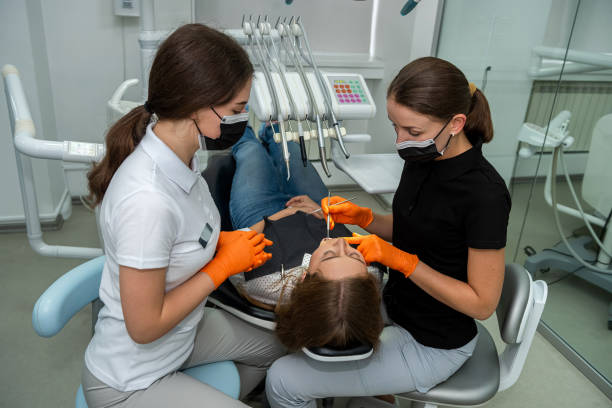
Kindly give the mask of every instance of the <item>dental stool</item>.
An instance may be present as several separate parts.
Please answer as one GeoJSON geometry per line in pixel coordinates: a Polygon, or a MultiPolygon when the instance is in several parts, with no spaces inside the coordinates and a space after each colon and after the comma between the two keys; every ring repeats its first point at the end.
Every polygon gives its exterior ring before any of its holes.
{"type": "MultiPolygon", "coordinates": [[[[221,215],[221,230],[233,230],[229,212],[229,204],[232,181],[236,166],[231,151],[217,153],[208,157],[207,168],[201,173],[208,185],[213,199],[221,215]]],[[[270,330],[275,330],[275,313],[269,310],[263,309],[253,305],[240,295],[233,285],[227,280],[209,295],[208,301],[217,307],[226,311],[241,319],[257,326],[270,330]]],[[[305,354],[312,358],[322,361],[343,361],[365,359],[373,353],[373,346],[365,344],[355,344],[345,349],[338,349],[327,347],[315,347],[303,350],[305,354]]]]}
{"type": "MultiPolygon", "coordinates": [[[[57,334],[74,315],[89,303],[98,298],[99,289],[105,257],[101,256],[84,263],[72,269],[55,281],[39,298],[34,307],[32,315],[32,323],[36,333],[42,337],[51,337],[57,334]]],[[[239,397],[240,380],[238,372],[233,362],[229,361],[223,361],[193,367],[182,371],[186,374],[221,391],[235,399],[239,397]]],[[[88,408],[80,385],[74,402],[77,408],[88,408]]]]}
{"type": "Polygon", "coordinates": [[[505,276],[500,300],[496,311],[501,337],[506,345],[502,354],[498,355],[494,342],[486,328],[477,322],[479,337],[475,349],[472,355],[460,369],[448,379],[425,393],[415,391],[396,395],[412,401],[412,408],[433,408],[439,405],[464,406],[474,406],[483,404],[492,398],[497,392],[505,390],[515,383],[522,370],[547,298],[547,285],[542,280],[532,281],[531,276],[523,267],[517,264],[507,264],[505,271],[505,276]]]}

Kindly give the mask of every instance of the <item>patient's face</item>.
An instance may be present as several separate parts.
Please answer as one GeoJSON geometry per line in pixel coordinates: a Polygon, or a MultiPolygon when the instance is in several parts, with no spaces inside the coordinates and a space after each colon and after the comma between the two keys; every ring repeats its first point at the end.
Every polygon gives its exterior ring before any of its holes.
{"type": "Polygon", "coordinates": [[[330,280],[343,279],[353,277],[362,276],[367,274],[367,267],[364,259],[360,252],[352,247],[342,238],[336,238],[328,239],[324,238],[321,242],[319,247],[315,250],[311,256],[310,263],[308,270],[308,274],[319,274],[322,278],[330,280]]]}

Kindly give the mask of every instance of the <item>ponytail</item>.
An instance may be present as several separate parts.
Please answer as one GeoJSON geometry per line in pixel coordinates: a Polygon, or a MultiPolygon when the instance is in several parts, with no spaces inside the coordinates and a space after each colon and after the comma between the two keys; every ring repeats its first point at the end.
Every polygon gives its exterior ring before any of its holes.
{"type": "Polygon", "coordinates": [[[100,204],[114,174],[122,163],[134,150],[144,136],[146,129],[151,117],[151,113],[147,112],[144,106],[142,105],[133,109],[117,121],[109,130],[106,137],[106,153],[102,160],[94,165],[91,171],[87,174],[90,193],[89,199],[96,205],[100,204]]]}
{"type": "Polygon", "coordinates": [[[473,143],[478,140],[480,140],[484,143],[488,143],[492,140],[494,132],[489,105],[487,100],[483,93],[477,88],[472,96],[470,108],[468,112],[466,122],[464,126],[464,131],[469,140],[473,143]]]}

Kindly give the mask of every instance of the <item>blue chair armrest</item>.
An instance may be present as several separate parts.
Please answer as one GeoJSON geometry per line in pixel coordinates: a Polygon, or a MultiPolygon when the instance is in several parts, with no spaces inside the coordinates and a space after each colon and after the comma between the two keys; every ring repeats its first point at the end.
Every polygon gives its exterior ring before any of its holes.
{"type": "Polygon", "coordinates": [[[74,268],[59,278],[40,296],[35,305],[32,315],[32,324],[37,334],[43,337],[51,337],[58,333],[76,313],[89,303],[98,298],[101,276],[106,256],[100,256],[84,263],[74,268]]]}

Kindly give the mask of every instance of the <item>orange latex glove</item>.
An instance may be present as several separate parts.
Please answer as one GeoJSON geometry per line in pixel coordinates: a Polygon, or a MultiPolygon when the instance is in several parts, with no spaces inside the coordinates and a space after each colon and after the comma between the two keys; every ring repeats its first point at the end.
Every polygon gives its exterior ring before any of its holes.
{"type": "Polygon", "coordinates": [[[221,231],[216,249],[216,253],[213,259],[200,270],[209,275],[216,287],[220,285],[230,276],[242,272],[249,271],[260,266],[270,259],[272,255],[268,253],[264,252],[265,247],[273,244],[271,241],[265,238],[264,234],[253,231],[221,231]]]}
{"type": "Polygon", "coordinates": [[[327,196],[321,200],[321,208],[325,218],[329,212],[330,216],[330,229],[333,229],[336,223],[357,225],[363,228],[367,227],[373,220],[373,214],[371,208],[361,207],[349,201],[347,201],[341,204],[332,205],[346,200],[345,198],[338,196],[333,196],[329,198],[329,204],[327,196]]]}
{"type": "Polygon", "coordinates": [[[403,251],[395,247],[386,241],[374,234],[368,235],[360,235],[354,232],[352,237],[343,237],[350,244],[358,244],[357,250],[363,255],[367,264],[374,262],[378,262],[402,273],[407,277],[414,271],[419,261],[417,256],[403,251]]]}

